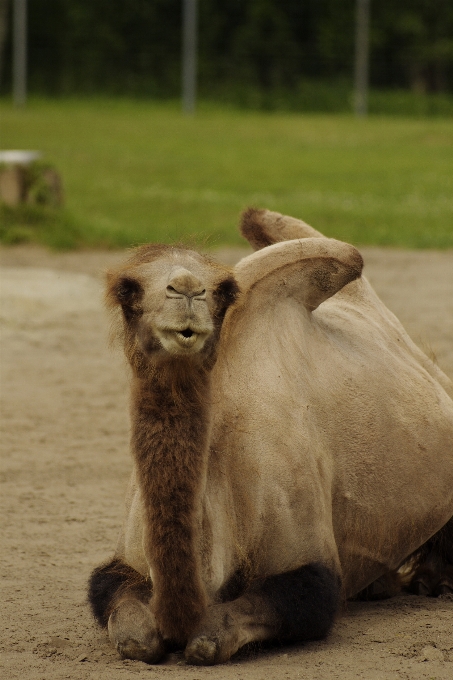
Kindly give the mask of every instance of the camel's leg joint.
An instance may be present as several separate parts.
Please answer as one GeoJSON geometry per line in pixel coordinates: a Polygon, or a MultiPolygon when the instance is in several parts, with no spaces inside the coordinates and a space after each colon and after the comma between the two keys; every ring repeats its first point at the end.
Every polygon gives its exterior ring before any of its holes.
{"type": "Polygon", "coordinates": [[[333,624],[340,599],[341,586],[339,577],[328,568],[321,564],[310,564],[294,571],[270,577],[253,582],[244,594],[236,600],[211,606],[197,631],[187,645],[185,655],[187,662],[197,665],[208,665],[225,662],[242,646],[251,642],[278,639],[284,641],[298,641],[321,638],[327,635],[333,624]]]}
{"type": "Polygon", "coordinates": [[[137,659],[149,663],[155,663],[161,659],[165,652],[164,644],[149,605],[152,590],[150,581],[120,560],[115,559],[108,563],[95,569],[90,578],[88,596],[94,616],[100,625],[108,628],[110,640],[123,658],[137,659]]]}

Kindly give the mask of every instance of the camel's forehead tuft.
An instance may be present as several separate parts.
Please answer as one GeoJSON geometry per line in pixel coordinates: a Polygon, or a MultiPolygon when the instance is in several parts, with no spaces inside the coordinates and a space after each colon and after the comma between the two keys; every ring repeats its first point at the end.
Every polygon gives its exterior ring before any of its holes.
{"type": "Polygon", "coordinates": [[[126,266],[134,266],[142,264],[147,264],[159,259],[182,263],[194,260],[207,264],[216,265],[209,257],[189,248],[182,246],[167,245],[163,243],[148,243],[133,250],[126,262],[126,266]]]}
{"type": "Polygon", "coordinates": [[[168,249],[168,246],[161,244],[146,244],[138,247],[130,251],[130,253],[127,262],[131,264],[139,264],[148,262],[152,260],[165,254],[168,249]]]}
{"type": "Polygon", "coordinates": [[[214,276],[214,279],[231,274],[231,268],[220,263],[206,255],[181,245],[148,244],[136,248],[121,268],[122,271],[130,271],[144,274],[147,269],[146,265],[153,265],[157,266],[158,270],[163,271],[167,268],[171,268],[176,265],[184,267],[201,275],[214,276]]]}

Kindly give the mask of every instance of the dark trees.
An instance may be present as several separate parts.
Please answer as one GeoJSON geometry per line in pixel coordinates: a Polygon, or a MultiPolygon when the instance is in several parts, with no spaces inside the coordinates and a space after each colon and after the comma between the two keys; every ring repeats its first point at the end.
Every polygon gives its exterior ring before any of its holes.
{"type": "MultiPolygon", "coordinates": [[[[29,16],[29,86],[32,91],[51,94],[99,92],[151,96],[178,96],[180,87],[180,68],[182,0],[28,0],[29,16]]],[[[253,87],[266,91],[281,87],[291,88],[303,79],[353,79],[355,0],[199,0],[199,68],[201,92],[210,92],[219,87],[253,87]]],[[[408,87],[420,91],[453,91],[453,1],[447,0],[382,0],[371,3],[371,84],[378,87],[408,87]]],[[[10,91],[11,32],[9,28],[3,53],[4,58],[2,91],[10,91]]],[[[1,16],[7,18],[6,6],[9,0],[0,0],[1,16]]]]}

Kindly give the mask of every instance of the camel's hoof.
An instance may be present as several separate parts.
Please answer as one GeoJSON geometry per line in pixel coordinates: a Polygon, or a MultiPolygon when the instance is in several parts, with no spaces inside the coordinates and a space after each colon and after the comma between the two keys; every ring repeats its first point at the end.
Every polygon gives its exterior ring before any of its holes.
{"type": "Polygon", "coordinates": [[[116,643],[116,648],[122,659],[129,659],[138,660],[150,664],[158,663],[163,656],[164,650],[160,648],[160,645],[153,645],[145,642],[145,646],[133,639],[128,639],[116,643]]]}
{"type": "Polygon", "coordinates": [[[220,650],[218,641],[211,638],[206,635],[199,635],[189,642],[185,650],[185,659],[188,664],[197,665],[213,665],[222,661],[220,657],[220,650]]]}
{"type": "Polygon", "coordinates": [[[449,580],[447,581],[441,581],[436,587],[435,592],[435,596],[451,594],[453,594],[453,583],[449,580]]]}
{"type": "Polygon", "coordinates": [[[416,595],[421,596],[430,596],[432,592],[431,586],[422,579],[419,579],[412,581],[410,590],[416,595]]]}
{"type": "Polygon", "coordinates": [[[110,639],[122,658],[134,659],[151,664],[158,663],[165,654],[165,647],[161,636],[157,630],[153,615],[147,606],[138,600],[127,600],[120,603],[113,611],[109,618],[108,629],[110,639]]]}

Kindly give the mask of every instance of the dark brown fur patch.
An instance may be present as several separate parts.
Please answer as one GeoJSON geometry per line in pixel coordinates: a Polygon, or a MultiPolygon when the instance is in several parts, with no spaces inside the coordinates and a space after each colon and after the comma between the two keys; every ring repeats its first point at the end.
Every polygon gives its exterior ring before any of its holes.
{"type": "Polygon", "coordinates": [[[163,366],[155,371],[154,378],[146,381],[135,379],[133,387],[133,423],[132,446],[136,461],[143,495],[148,532],[147,556],[152,568],[154,591],[152,606],[162,636],[183,645],[204,614],[207,602],[200,574],[201,570],[197,516],[207,461],[208,407],[209,377],[205,369],[199,367],[189,372],[182,361],[173,361],[171,366],[163,366]]]}
{"type": "Polygon", "coordinates": [[[241,215],[240,228],[241,234],[245,237],[255,250],[258,250],[273,244],[277,241],[267,230],[261,218],[266,211],[254,208],[249,208],[241,215]]]}
{"type": "Polygon", "coordinates": [[[112,309],[119,305],[137,303],[141,297],[140,292],[140,284],[134,279],[135,269],[138,265],[152,261],[172,248],[170,246],[157,244],[148,244],[135,249],[131,253],[126,262],[106,272],[106,283],[105,302],[108,309],[112,309]],[[134,296],[130,295],[135,292],[134,296]]]}
{"type": "Polygon", "coordinates": [[[213,294],[216,301],[216,312],[215,319],[217,324],[222,322],[228,307],[236,301],[240,293],[239,287],[233,276],[228,276],[218,285],[213,294]]]}
{"type": "Polygon", "coordinates": [[[152,591],[152,585],[150,579],[144,577],[131,567],[120,560],[115,559],[96,568],[91,574],[88,587],[88,597],[94,617],[102,627],[106,627],[110,614],[118,602],[124,597],[134,597],[145,603],[149,602],[152,591]]]}

